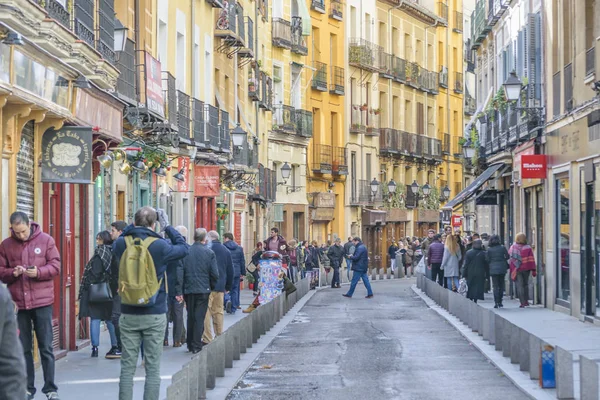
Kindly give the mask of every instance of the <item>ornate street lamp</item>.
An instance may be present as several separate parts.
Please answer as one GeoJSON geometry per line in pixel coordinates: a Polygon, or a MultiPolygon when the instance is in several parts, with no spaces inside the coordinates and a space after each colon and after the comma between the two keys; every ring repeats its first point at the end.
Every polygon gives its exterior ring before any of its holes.
{"type": "Polygon", "coordinates": [[[292,169],[290,165],[286,162],[285,162],[283,166],[281,168],[281,174],[282,178],[286,183],[289,178],[290,178],[292,169]]]}
{"type": "Polygon", "coordinates": [[[476,150],[473,143],[472,143],[471,139],[468,139],[466,143],[463,146],[463,152],[465,159],[471,159],[475,156],[475,152],[476,150]]]}
{"type": "Polygon", "coordinates": [[[392,179],[391,179],[388,184],[388,193],[393,194],[396,192],[397,186],[394,180],[392,179]]]}
{"type": "Polygon", "coordinates": [[[449,199],[451,192],[448,186],[445,186],[442,190],[442,192],[444,199],[449,199]]]}
{"type": "Polygon", "coordinates": [[[127,38],[127,34],[128,28],[123,25],[119,19],[115,18],[114,31],[114,52],[120,52],[125,51],[126,42],[127,38]]]}
{"type": "Polygon", "coordinates": [[[240,149],[243,147],[243,143],[247,140],[247,132],[242,129],[239,123],[238,123],[236,127],[230,133],[233,144],[236,149],[240,149]]]}
{"type": "Polygon", "coordinates": [[[515,101],[519,99],[520,93],[522,89],[522,83],[517,76],[515,71],[513,70],[503,85],[505,94],[507,101],[515,101]]]}
{"type": "Polygon", "coordinates": [[[155,169],[154,173],[158,176],[163,177],[165,177],[167,175],[166,170],[163,166],[158,167],[160,168],[155,169]]]}
{"type": "Polygon", "coordinates": [[[146,166],[143,161],[139,160],[137,160],[131,165],[132,169],[139,172],[143,172],[146,170],[146,166]]]}
{"type": "Polygon", "coordinates": [[[184,176],[185,169],[183,168],[181,168],[177,173],[173,175],[173,179],[174,179],[177,181],[182,183],[185,182],[185,174],[184,176]]]}
{"type": "Polygon", "coordinates": [[[106,169],[110,168],[110,167],[112,164],[113,160],[110,154],[111,153],[106,153],[97,157],[98,162],[106,169]]]}
{"type": "Polygon", "coordinates": [[[12,45],[23,46],[24,44],[23,38],[20,34],[12,32],[8,32],[6,36],[2,41],[3,44],[8,45],[12,45]]]}
{"type": "Polygon", "coordinates": [[[412,192],[412,193],[416,195],[418,193],[419,187],[418,183],[414,180],[410,187],[412,192]]]}
{"type": "Polygon", "coordinates": [[[376,195],[380,185],[380,184],[375,178],[371,181],[370,186],[372,196],[374,196],[376,195]]]}
{"type": "Polygon", "coordinates": [[[431,189],[430,185],[427,183],[423,186],[422,190],[425,197],[429,196],[431,189]]]}

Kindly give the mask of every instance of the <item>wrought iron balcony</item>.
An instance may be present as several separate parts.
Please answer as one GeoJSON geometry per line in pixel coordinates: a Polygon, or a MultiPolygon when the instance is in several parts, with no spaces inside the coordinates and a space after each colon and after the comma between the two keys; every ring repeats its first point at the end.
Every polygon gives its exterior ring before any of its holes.
{"type": "Polygon", "coordinates": [[[459,158],[463,156],[463,147],[459,142],[457,137],[453,138],[455,139],[452,143],[452,154],[455,156],[453,157],[459,158]]]}
{"type": "Polygon", "coordinates": [[[444,155],[448,155],[450,154],[451,140],[450,134],[446,133],[443,134],[442,153],[444,155]]]}
{"type": "Polygon", "coordinates": [[[383,51],[379,53],[379,58],[378,63],[380,72],[379,73],[380,77],[388,79],[393,79],[392,64],[394,56],[383,51]]]}
{"type": "Polygon", "coordinates": [[[443,88],[448,88],[448,71],[446,67],[444,66],[440,66],[439,79],[439,86],[443,88]]]}
{"type": "Polygon", "coordinates": [[[343,11],[344,5],[342,1],[340,0],[331,0],[330,3],[330,10],[329,17],[333,19],[335,19],[339,21],[343,21],[343,11]]]}
{"type": "Polygon", "coordinates": [[[208,143],[206,133],[206,123],[205,114],[206,116],[205,106],[203,102],[195,98],[192,101],[193,128],[193,137],[194,145],[199,148],[203,149],[207,147],[208,143]]]}
{"type": "Polygon", "coordinates": [[[163,87],[164,89],[165,109],[164,114],[170,126],[171,130],[177,131],[177,99],[176,80],[174,76],[169,72],[163,71],[162,74],[163,87]]]}
{"type": "Polygon", "coordinates": [[[308,48],[307,48],[304,36],[302,35],[303,31],[302,24],[302,17],[292,17],[291,30],[292,47],[291,48],[292,52],[302,55],[308,55],[308,48]]]}
{"type": "Polygon", "coordinates": [[[454,11],[454,26],[453,31],[457,33],[462,33],[463,31],[463,13],[456,11],[454,11]]]}
{"type": "Polygon", "coordinates": [[[455,72],[455,76],[454,83],[455,83],[454,88],[455,93],[463,93],[464,82],[463,79],[463,73],[459,72],[455,72]]]}
{"type": "Polygon", "coordinates": [[[365,204],[372,205],[377,204],[382,202],[382,190],[379,186],[377,193],[373,194],[371,191],[370,180],[358,180],[358,191],[359,197],[358,199],[361,204],[365,204]]]}
{"type": "Polygon", "coordinates": [[[219,12],[217,16],[216,23],[215,36],[218,37],[228,39],[236,39],[237,37],[238,26],[237,5],[235,1],[231,1],[230,3],[225,2],[224,6],[219,12]]]}
{"type": "Polygon", "coordinates": [[[97,50],[102,54],[103,58],[113,63],[115,58],[114,45],[115,14],[114,7],[114,0],[98,0],[98,19],[97,24],[99,35],[96,45],[97,50]]]}
{"type": "Polygon", "coordinates": [[[398,82],[405,83],[406,81],[406,61],[403,59],[399,57],[395,56],[393,56],[392,61],[392,69],[393,79],[398,82]]]}
{"type": "Polygon", "coordinates": [[[323,14],[326,12],[324,0],[312,0],[311,3],[311,9],[319,12],[323,14]]]}
{"type": "Polygon", "coordinates": [[[289,21],[279,18],[272,18],[272,44],[277,47],[288,49],[291,49],[292,45],[292,41],[291,24],[289,21]]]}
{"type": "Polygon", "coordinates": [[[364,105],[353,104],[351,109],[350,130],[349,128],[350,133],[362,134],[366,133],[366,119],[367,121],[366,115],[368,111],[368,107],[366,104],[364,105]]]}
{"type": "Polygon", "coordinates": [[[251,17],[247,16],[245,18],[245,29],[247,33],[247,39],[245,42],[245,48],[240,50],[238,54],[242,57],[246,57],[253,58],[254,56],[254,22],[251,17]]]}
{"type": "Polygon", "coordinates": [[[258,63],[252,61],[248,74],[248,94],[249,98],[253,101],[260,101],[261,76],[259,68],[258,63]]]}
{"type": "Polygon", "coordinates": [[[320,62],[316,61],[312,63],[315,70],[312,81],[312,88],[316,90],[324,92],[328,90],[327,81],[327,64],[320,62]]]}
{"type": "Polygon", "coordinates": [[[267,76],[264,71],[260,71],[260,96],[259,107],[269,111],[273,109],[273,82],[271,77],[267,76]]]}
{"type": "Polygon", "coordinates": [[[231,144],[229,124],[229,113],[221,109],[220,114],[221,116],[219,128],[219,137],[220,141],[219,152],[228,154],[231,153],[231,144]]]}
{"type": "Polygon", "coordinates": [[[491,31],[491,26],[488,24],[487,11],[486,12],[487,6],[486,5],[488,0],[478,0],[475,9],[471,15],[471,29],[472,33],[471,40],[473,50],[477,49],[481,44],[487,35],[487,33],[491,31]]]}
{"type": "Polygon", "coordinates": [[[94,9],[95,5],[93,0],[78,0],[74,2],[74,12],[75,16],[74,21],[74,29],[75,33],[79,38],[93,47],[95,47],[94,18],[94,9]]]}
{"type": "Polygon", "coordinates": [[[373,72],[379,72],[379,53],[383,51],[381,46],[380,46],[361,38],[352,38],[349,42],[349,64],[354,67],[373,72]]]}
{"type": "Polygon", "coordinates": [[[250,159],[251,157],[249,148],[249,144],[247,140],[244,140],[242,144],[241,148],[236,149],[233,153],[232,160],[233,164],[242,167],[248,167],[250,163],[250,159]]]}
{"type": "Polygon", "coordinates": [[[399,154],[400,150],[399,146],[400,138],[400,134],[397,130],[390,128],[382,128],[380,132],[380,152],[384,155],[395,155],[399,154]]]}
{"type": "Polygon", "coordinates": [[[297,113],[295,117],[296,123],[296,133],[300,136],[306,138],[312,138],[313,134],[313,114],[311,111],[298,109],[294,111],[297,113]]]}
{"type": "Polygon", "coordinates": [[[595,70],[595,46],[592,47],[586,51],[586,76],[589,75],[594,74],[595,70]]]}
{"type": "Polygon", "coordinates": [[[244,14],[242,5],[236,1],[235,6],[235,11],[237,19],[238,34],[239,36],[240,41],[240,45],[244,46],[246,38],[245,32],[244,14]]]}
{"type": "Polygon", "coordinates": [[[439,90],[438,91],[439,83],[439,73],[422,69],[420,78],[420,82],[421,90],[426,91],[433,94],[438,94],[439,90]]]}
{"type": "Polygon", "coordinates": [[[116,89],[118,97],[131,104],[137,106],[138,97],[136,90],[136,71],[135,48],[134,42],[127,38],[125,45],[124,51],[118,53],[118,61],[116,62],[116,66],[120,73],[117,79],[117,84],[116,89]]]}
{"type": "Polygon", "coordinates": [[[505,0],[488,0],[488,16],[487,23],[491,26],[495,26],[500,19],[504,13],[508,6],[508,2],[505,0]]]}
{"type": "Polygon", "coordinates": [[[474,115],[477,109],[476,100],[467,92],[464,97],[464,113],[467,115],[474,115]]]}
{"type": "Polygon", "coordinates": [[[177,93],[177,100],[178,104],[177,113],[177,122],[179,137],[188,141],[190,140],[190,128],[191,124],[190,111],[190,96],[182,91],[178,90],[177,93]]]}
{"type": "Polygon", "coordinates": [[[313,154],[312,171],[316,173],[327,174],[332,174],[332,169],[333,155],[332,146],[328,145],[317,144],[313,144],[313,154]]]}
{"type": "Polygon", "coordinates": [[[367,119],[366,122],[367,127],[365,134],[368,136],[375,136],[379,135],[380,131],[380,109],[370,109],[366,114],[367,119]]]}
{"type": "Polygon", "coordinates": [[[345,94],[345,77],[344,79],[345,72],[344,68],[335,66],[331,66],[331,78],[332,80],[329,89],[330,94],[343,95],[345,94]]]}
{"type": "Polygon", "coordinates": [[[206,131],[208,138],[208,148],[214,151],[220,151],[220,139],[219,116],[219,109],[214,106],[209,104],[210,105],[205,105],[205,111],[206,131]]]}
{"type": "Polygon", "coordinates": [[[332,174],[337,175],[348,175],[348,166],[346,152],[346,147],[341,147],[333,146],[332,149],[332,174]]]}
{"type": "Polygon", "coordinates": [[[439,16],[443,19],[447,21],[448,21],[448,8],[447,4],[443,3],[444,2],[440,2],[438,3],[439,7],[439,16]]]}
{"type": "Polygon", "coordinates": [[[292,134],[296,133],[296,112],[294,108],[288,105],[282,104],[275,106],[275,111],[273,114],[273,123],[272,130],[276,132],[284,133],[288,134],[292,134]]]}
{"type": "Polygon", "coordinates": [[[66,7],[62,5],[59,1],[55,0],[37,0],[37,3],[45,7],[49,17],[55,20],[69,30],[71,26],[71,17],[69,12],[66,7]]]}
{"type": "Polygon", "coordinates": [[[572,63],[570,63],[564,67],[563,75],[564,93],[564,104],[565,112],[568,112],[572,110],[574,105],[573,102],[573,80],[572,63]]]}

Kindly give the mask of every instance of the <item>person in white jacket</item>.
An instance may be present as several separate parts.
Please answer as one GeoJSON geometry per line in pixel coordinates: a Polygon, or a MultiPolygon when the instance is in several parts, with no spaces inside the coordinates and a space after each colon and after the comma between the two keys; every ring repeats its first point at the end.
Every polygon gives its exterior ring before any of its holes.
{"type": "Polygon", "coordinates": [[[448,288],[454,291],[457,291],[459,286],[460,264],[462,257],[462,253],[456,239],[455,235],[448,235],[445,242],[443,260],[440,268],[444,271],[444,275],[447,280],[448,288]]]}

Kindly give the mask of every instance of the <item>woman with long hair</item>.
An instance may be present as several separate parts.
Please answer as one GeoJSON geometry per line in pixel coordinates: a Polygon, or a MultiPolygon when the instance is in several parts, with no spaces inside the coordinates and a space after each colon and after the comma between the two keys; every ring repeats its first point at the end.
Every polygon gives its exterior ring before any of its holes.
{"type": "Polygon", "coordinates": [[[117,339],[114,326],[111,320],[113,303],[110,301],[98,302],[90,301],[90,288],[92,284],[108,283],[110,289],[113,294],[117,293],[118,269],[112,255],[112,239],[109,231],[101,231],[96,237],[96,247],[93,255],[86,266],[83,275],[79,293],[80,309],[79,318],[91,317],[90,332],[92,347],[92,357],[98,357],[98,350],[100,335],[100,324],[103,319],[109,331],[111,342],[113,348],[117,347],[117,339]]]}
{"type": "Polygon", "coordinates": [[[536,264],[532,248],[527,243],[527,239],[525,233],[518,233],[515,238],[515,242],[508,251],[510,259],[511,280],[516,281],[516,288],[517,294],[520,300],[520,309],[529,306],[529,277],[532,273],[534,278],[536,275],[536,264]]]}
{"type": "Polygon", "coordinates": [[[441,269],[443,269],[445,277],[447,281],[448,289],[455,291],[457,291],[459,285],[460,263],[462,259],[462,252],[455,235],[448,235],[445,242],[443,260],[442,259],[441,269]]]}

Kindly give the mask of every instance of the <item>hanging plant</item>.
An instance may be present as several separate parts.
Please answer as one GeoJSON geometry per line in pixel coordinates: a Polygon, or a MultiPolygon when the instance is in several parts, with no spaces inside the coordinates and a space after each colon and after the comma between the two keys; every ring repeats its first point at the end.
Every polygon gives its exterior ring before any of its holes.
{"type": "Polygon", "coordinates": [[[406,185],[402,183],[396,183],[396,191],[390,195],[387,185],[382,185],[382,191],[384,202],[385,207],[388,209],[396,208],[399,209],[406,209],[404,198],[404,194],[406,191],[406,185]]]}

